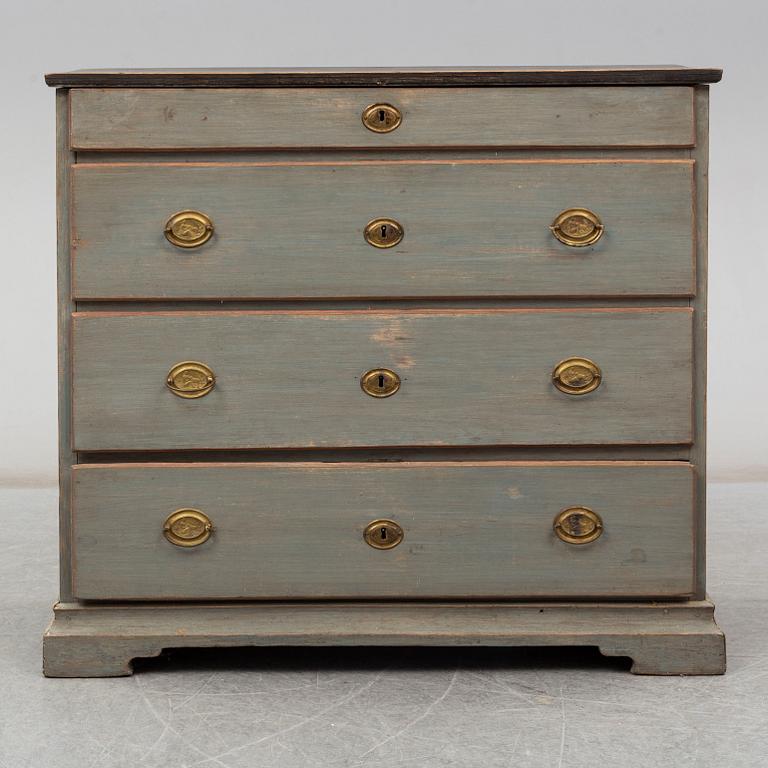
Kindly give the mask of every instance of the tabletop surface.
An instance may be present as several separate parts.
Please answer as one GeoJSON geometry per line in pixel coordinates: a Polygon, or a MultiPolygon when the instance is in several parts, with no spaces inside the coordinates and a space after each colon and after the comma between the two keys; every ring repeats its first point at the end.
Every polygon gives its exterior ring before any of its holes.
{"type": "Polygon", "coordinates": [[[690,85],[719,82],[723,70],[715,68],[695,68],[667,65],[661,66],[490,67],[284,68],[146,69],[86,69],[60,73],[49,73],[44,77],[48,85],[61,88],[182,87],[372,87],[395,86],[430,87],[481,86],[558,86],[597,85],[690,85]]]}

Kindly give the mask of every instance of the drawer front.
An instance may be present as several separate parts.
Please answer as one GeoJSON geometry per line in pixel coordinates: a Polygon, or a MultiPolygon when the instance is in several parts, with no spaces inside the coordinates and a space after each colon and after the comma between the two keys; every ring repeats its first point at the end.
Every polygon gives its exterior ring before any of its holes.
{"type": "MultiPolygon", "coordinates": [[[[541,445],[687,443],[691,441],[692,315],[689,308],[635,309],[532,310],[304,311],[117,313],[75,313],[73,341],[73,446],[78,450],[457,445],[541,445]],[[601,369],[577,384],[600,384],[587,394],[566,394],[553,384],[553,372],[562,360],[587,357],[601,369]],[[175,395],[165,383],[174,365],[193,360],[210,367],[189,374],[203,396],[192,399],[175,395]],[[400,389],[389,397],[372,397],[361,388],[361,376],[378,368],[390,369],[402,379],[400,389]],[[203,381],[208,374],[216,379],[212,388],[203,381]]],[[[179,370],[170,379],[179,387],[179,370]]]]}
{"type": "Polygon", "coordinates": [[[266,164],[90,165],[74,167],[73,290],[76,298],[242,298],[335,297],[689,295],[694,291],[694,232],[691,161],[457,161],[266,164]],[[604,227],[602,236],[591,246],[572,246],[558,240],[550,227],[562,211],[583,207],[595,213],[604,227]],[[165,236],[166,223],[177,211],[196,210],[210,218],[214,235],[195,248],[180,247],[165,236]],[[368,243],[363,235],[367,224],[375,219],[393,219],[403,227],[402,241],[384,249],[368,243]]]}
{"type": "Polygon", "coordinates": [[[75,469],[73,487],[74,593],[79,599],[343,598],[386,597],[664,597],[689,595],[694,588],[693,475],[690,465],[658,463],[493,463],[481,464],[348,464],[88,465],[75,469]],[[602,522],[602,535],[587,543],[567,543],[554,534],[553,521],[564,509],[587,508],[602,522]],[[172,514],[185,509],[194,509],[211,521],[212,534],[184,540],[193,546],[176,546],[164,538],[164,523],[172,514]],[[365,542],[364,533],[369,524],[385,517],[402,528],[403,540],[391,549],[374,548],[365,542]]]}
{"type": "Polygon", "coordinates": [[[378,148],[448,146],[510,146],[533,147],[566,146],[692,146],[694,142],[693,89],[689,87],[597,87],[570,88],[466,88],[204,89],[75,89],[71,91],[71,148],[80,150],[129,149],[200,149],[317,147],[338,148],[378,148]],[[371,131],[363,125],[362,113],[373,104],[389,104],[401,112],[400,126],[386,133],[371,131]]]}

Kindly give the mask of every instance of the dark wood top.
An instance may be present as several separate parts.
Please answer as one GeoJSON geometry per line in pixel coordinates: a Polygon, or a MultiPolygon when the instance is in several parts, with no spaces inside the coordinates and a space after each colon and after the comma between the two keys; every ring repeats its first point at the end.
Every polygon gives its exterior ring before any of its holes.
{"type": "Polygon", "coordinates": [[[488,86],[653,85],[688,85],[719,82],[723,70],[712,68],[690,68],[678,66],[609,66],[603,67],[478,67],[364,68],[178,69],[115,69],[83,70],[46,74],[46,84],[57,87],[104,88],[137,87],[160,88],[167,87],[350,87],[402,86],[423,87],[488,86]]]}

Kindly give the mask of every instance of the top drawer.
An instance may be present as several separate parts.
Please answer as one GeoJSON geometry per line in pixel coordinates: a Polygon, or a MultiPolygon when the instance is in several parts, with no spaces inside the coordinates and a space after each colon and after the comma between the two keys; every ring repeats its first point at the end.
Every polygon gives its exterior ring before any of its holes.
{"type": "Polygon", "coordinates": [[[71,94],[71,147],[78,150],[174,150],[288,148],[362,148],[506,146],[527,147],[686,147],[694,145],[693,91],[692,87],[654,87],[430,88],[236,89],[72,89],[71,94]],[[379,133],[365,127],[361,114],[373,104],[389,104],[399,110],[402,119],[394,130],[379,133]]]}

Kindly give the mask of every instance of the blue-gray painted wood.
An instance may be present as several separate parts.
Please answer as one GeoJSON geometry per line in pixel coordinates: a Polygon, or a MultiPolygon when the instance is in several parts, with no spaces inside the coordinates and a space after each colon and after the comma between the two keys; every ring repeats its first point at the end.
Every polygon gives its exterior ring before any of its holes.
{"type": "Polygon", "coordinates": [[[151,298],[481,296],[608,296],[691,295],[694,291],[693,164],[689,161],[471,161],[454,158],[443,161],[350,163],[93,165],[77,166],[74,175],[74,295],[79,298],[151,298]],[[600,216],[607,230],[599,242],[592,247],[569,247],[556,240],[549,228],[558,213],[573,207],[588,207],[600,216]],[[203,211],[215,222],[213,239],[196,249],[182,249],[166,241],[163,228],[169,216],[186,208],[203,211]],[[401,244],[378,250],[364,241],[363,230],[368,222],[377,217],[395,218],[406,230],[401,244]]]}
{"type": "Polygon", "coordinates": [[[472,88],[202,89],[72,89],[72,148],[77,149],[148,149],[325,148],[342,147],[393,148],[428,146],[692,146],[694,138],[692,87],[636,87],[588,86],[576,90],[567,87],[523,88],[472,88]],[[373,133],[362,124],[361,114],[370,104],[389,102],[402,111],[402,126],[389,133],[373,133]]]}
{"type": "Polygon", "coordinates": [[[704,595],[707,88],[347,89],[207,91],[208,97],[184,87],[145,98],[141,91],[59,92],[59,107],[74,99],[72,145],[65,107],[58,117],[61,519],[61,605],[44,641],[45,672],[53,676],[126,674],[132,658],[184,645],[457,643],[598,645],[605,654],[632,656],[635,671],[662,675],[723,672],[724,642],[704,595]],[[603,537],[585,548],[541,549],[542,509],[576,490],[611,521],[603,537]],[[344,238],[351,225],[360,234],[364,199],[381,215],[371,173],[394,208],[402,198],[408,251],[394,250],[372,268],[344,238]],[[209,248],[188,253],[182,270],[161,229],[180,193],[214,206],[230,201],[209,248]],[[597,248],[579,252],[539,239],[556,212],[540,215],[566,189],[606,217],[607,233],[597,248]],[[158,504],[174,505],[184,493],[217,512],[215,538],[184,560],[161,536],[158,504]],[[407,521],[407,541],[375,563],[344,581],[338,569],[360,556],[360,506],[381,507],[407,521]],[[548,383],[552,363],[572,353],[594,358],[607,376],[601,389],[582,399],[559,394],[548,383]],[[196,402],[176,399],[163,386],[168,367],[179,359],[203,357],[220,376],[214,393],[196,402]],[[370,135],[358,120],[367,96],[402,100],[406,121],[393,135],[370,135]],[[363,369],[385,363],[405,374],[403,390],[390,400],[372,401],[356,386],[363,369]],[[206,595],[294,597],[309,588],[318,596],[358,590],[364,602],[200,603],[206,595]],[[265,580],[250,555],[266,525],[288,557],[265,580]],[[311,504],[318,499],[327,551],[341,551],[319,582],[305,577],[325,559],[299,528],[318,525],[311,504]],[[230,308],[392,308],[378,313],[222,312],[221,299],[234,299],[230,308]],[[72,602],[71,579],[81,595],[162,595],[156,604],[72,602]],[[388,603],[372,599],[380,563],[398,564],[388,603]],[[234,178],[269,179],[286,204],[270,207],[270,196],[234,178]],[[296,114],[336,99],[324,122],[296,120],[296,114]],[[319,236],[309,244],[294,237],[297,210],[319,236]],[[79,445],[92,461],[132,461],[130,466],[77,467],[79,445]],[[450,202],[459,227],[441,238],[450,222],[429,201],[450,202]],[[92,312],[70,321],[71,308],[132,310],[126,317],[92,312]],[[263,512],[253,504],[277,499],[296,513],[263,512]],[[611,460],[599,468],[563,461],[578,456],[611,460]],[[78,478],[74,519],[70,520],[69,474],[78,478]],[[511,602],[544,588],[551,602],[511,602]],[[591,595],[624,596],[626,602],[579,602],[591,595]],[[258,233],[280,246],[266,261],[258,233]],[[240,214],[231,199],[234,187],[251,208],[240,214]],[[414,535],[422,535],[432,549],[409,551],[414,535]],[[435,465],[370,463],[435,458],[435,465]],[[631,460],[667,457],[675,464],[640,464],[631,460]],[[261,209],[271,214],[256,232],[251,224],[261,209]],[[399,482],[397,472],[420,472],[419,481],[399,482]],[[483,603],[474,598],[498,593],[510,601],[483,603]],[[521,483],[502,484],[497,472],[514,473],[521,483]],[[441,314],[407,311],[424,305],[445,308],[441,314]],[[512,466],[476,459],[528,459],[512,466]],[[496,527],[521,522],[517,537],[496,527]],[[407,602],[410,595],[436,595],[432,601],[407,602]],[[192,298],[209,312],[189,313],[192,298]],[[210,554],[202,569],[184,568],[210,554]],[[317,245],[332,241],[336,258],[317,245]],[[503,240],[511,222],[519,235],[503,240]],[[70,552],[72,524],[79,538],[70,552]],[[70,426],[70,382],[75,416],[70,426]],[[222,466],[204,465],[215,454],[222,466]]]}
{"type": "Polygon", "coordinates": [[[80,313],[74,320],[74,440],[77,450],[457,445],[573,445],[690,442],[691,433],[691,311],[686,308],[621,310],[502,310],[358,312],[186,312],[119,314],[80,313]],[[603,369],[603,384],[593,393],[575,397],[556,390],[550,378],[555,365],[568,357],[588,357],[603,369]],[[200,399],[186,400],[173,395],[164,384],[171,366],[187,359],[209,364],[218,379],[214,391],[200,399]],[[359,379],[366,370],[383,366],[395,370],[404,380],[399,392],[384,400],[363,393],[359,379]]]}
{"type": "Polygon", "coordinates": [[[89,466],[76,470],[74,486],[74,539],[75,595],[82,599],[148,599],[398,597],[677,597],[692,594],[694,573],[692,525],[693,477],[689,464],[635,463],[516,464],[500,463],[374,464],[293,464],[89,466]],[[164,520],[174,511],[192,506],[210,517],[215,530],[208,541],[192,549],[170,545],[161,532],[164,520]],[[602,517],[605,532],[594,543],[569,545],[556,537],[552,528],[555,515],[571,506],[586,506],[602,517]],[[380,518],[392,519],[404,528],[404,541],[390,551],[371,548],[362,537],[367,524],[380,518]]]}
{"type": "Polygon", "coordinates": [[[725,670],[725,638],[713,619],[714,605],[709,601],[621,602],[564,602],[394,601],[357,601],[185,603],[157,604],[99,604],[66,603],[55,605],[55,619],[44,636],[44,674],[55,677],[117,676],[131,674],[133,658],[159,655],[165,649],[181,647],[296,646],[467,646],[597,646],[604,655],[631,657],[633,673],[661,675],[722,674],[725,670]]]}

